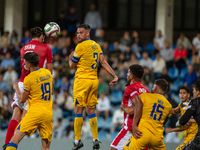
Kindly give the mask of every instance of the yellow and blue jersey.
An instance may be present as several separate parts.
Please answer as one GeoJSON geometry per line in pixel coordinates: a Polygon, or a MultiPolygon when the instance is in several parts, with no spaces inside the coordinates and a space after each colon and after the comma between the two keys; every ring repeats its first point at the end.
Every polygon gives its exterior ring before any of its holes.
{"type": "Polygon", "coordinates": [[[170,116],[170,113],[172,109],[172,107],[168,100],[161,94],[153,93],[142,93],[140,96],[143,104],[143,108],[142,115],[140,120],[139,127],[141,124],[141,126],[149,129],[154,135],[163,137],[164,125],[166,118],[170,116]]]}
{"type": "Polygon", "coordinates": [[[72,58],[72,62],[77,63],[77,68],[75,76],[75,78],[95,79],[97,79],[97,72],[99,60],[100,55],[103,54],[101,47],[95,41],[88,39],[86,39],[86,40],[78,44],[75,49],[75,52],[72,58]]]}
{"type": "MultiPolygon", "coordinates": [[[[189,134],[195,134],[196,136],[197,130],[198,132],[198,127],[197,123],[191,123],[190,127],[186,130],[186,136],[189,136],[189,134]]],[[[180,108],[181,116],[186,112],[186,108],[185,110],[182,108],[186,107],[187,107],[189,106],[185,106],[183,107],[183,103],[181,101],[178,106],[180,108]]],[[[187,101],[190,103],[190,100],[187,101]]],[[[190,135],[193,136],[194,136],[194,135],[190,135]]]]}
{"type": "Polygon", "coordinates": [[[25,77],[23,85],[25,91],[29,91],[28,102],[28,109],[33,109],[39,112],[43,109],[45,109],[45,111],[52,113],[52,86],[53,79],[51,74],[49,70],[44,68],[38,68],[30,73],[29,75],[25,77]]]}

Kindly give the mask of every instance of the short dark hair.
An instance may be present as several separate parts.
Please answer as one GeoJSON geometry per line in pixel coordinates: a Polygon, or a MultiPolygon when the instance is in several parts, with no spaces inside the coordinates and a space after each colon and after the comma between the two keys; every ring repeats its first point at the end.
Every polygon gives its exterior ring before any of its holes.
{"type": "Polygon", "coordinates": [[[140,79],[141,79],[144,73],[144,69],[141,65],[135,64],[133,65],[132,65],[129,67],[130,71],[131,74],[136,77],[140,79]]]}
{"type": "Polygon", "coordinates": [[[38,54],[34,52],[28,52],[23,55],[23,59],[24,59],[30,63],[33,67],[37,67],[39,63],[40,58],[38,54]]]}
{"type": "Polygon", "coordinates": [[[155,82],[156,85],[159,86],[159,87],[162,91],[166,92],[168,88],[168,82],[164,79],[160,78],[162,79],[157,79],[155,82]]]}
{"type": "Polygon", "coordinates": [[[191,91],[189,87],[185,86],[181,86],[179,89],[179,90],[183,89],[186,90],[187,93],[190,93],[191,91]]]}
{"type": "Polygon", "coordinates": [[[196,91],[200,91],[200,80],[197,81],[192,84],[192,87],[196,89],[196,91]]]}
{"type": "Polygon", "coordinates": [[[39,27],[33,27],[35,28],[31,28],[30,35],[32,38],[38,38],[43,34],[44,36],[44,30],[39,27]]]}
{"type": "Polygon", "coordinates": [[[84,28],[86,30],[90,30],[91,29],[89,25],[87,24],[82,24],[77,27],[79,28],[84,28]]]}

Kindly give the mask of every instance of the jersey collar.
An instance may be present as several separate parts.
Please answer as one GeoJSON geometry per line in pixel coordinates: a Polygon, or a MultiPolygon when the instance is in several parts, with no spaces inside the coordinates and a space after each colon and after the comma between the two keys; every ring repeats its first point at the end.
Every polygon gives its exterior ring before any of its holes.
{"type": "Polygon", "coordinates": [[[40,68],[38,66],[38,68],[32,71],[32,72],[35,71],[39,70],[40,68]]]}
{"type": "Polygon", "coordinates": [[[160,93],[156,93],[162,95],[163,97],[164,95],[160,93]]]}
{"type": "MultiPolygon", "coordinates": [[[[183,107],[183,102],[181,102],[181,107],[183,107]]],[[[189,104],[190,100],[189,98],[187,102],[188,102],[189,104]]]]}
{"type": "Polygon", "coordinates": [[[38,40],[33,40],[31,41],[36,42],[40,43],[38,40]]]}
{"type": "Polygon", "coordinates": [[[90,40],[92,39],[85,39],[85,41],[90,40]]]}

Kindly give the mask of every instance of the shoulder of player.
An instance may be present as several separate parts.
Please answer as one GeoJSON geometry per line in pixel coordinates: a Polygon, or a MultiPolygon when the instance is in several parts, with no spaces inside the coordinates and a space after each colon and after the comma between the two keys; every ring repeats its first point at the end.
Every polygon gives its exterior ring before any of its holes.
{"type": "Polygon", "coordinates": [[[42,68],[41,67],[42,71],[46,72],[46,74],[50,75],[52,78],[52,76],[51,72],[47,69],[46,68],[42,68]]]}
{"type": "Polygon", "coordinates": [[[200,97],[196,97],[198,98],[195,98],[189,101],[191,102],[188,104],[193,105],[195,106],[196,104],[196,106],[200,104],[200,97]]]}
{"type": "Polygon", "coordinates": [[[32,77],[33,72],[31,72],[23,79],[25,80],[29,80],[32,79],[33,75],[32,77]],[[30,78],[31,79],[29,79],[29,78],[30,78]]]}
{"type": "Polygon", "coordinates": [[[50,49],[51,51],[51,47],[49,45],[42,43],[38,42],[40,43],[37,44],[47,49],[50,49]]]}

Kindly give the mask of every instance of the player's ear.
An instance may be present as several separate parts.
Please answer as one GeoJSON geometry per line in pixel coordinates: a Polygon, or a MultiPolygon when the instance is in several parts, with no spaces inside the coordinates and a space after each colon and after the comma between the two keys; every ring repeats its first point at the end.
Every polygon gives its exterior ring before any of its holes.
{"type": "Polygon", "coordinates": [[[154,93],[155,92],[157,88],[156,84],[155,83],[152,89],[152,93],[154,93]]]}
{"type": "Polygon", "coordinates": [[[190,93],[188,93],[188,100],[190,97],[190,93]]]}
{"type": "Polygon", "coordinates": [[[197,94],[199,97],[200,95],[200,91],[198,89],[197,94]]]}

